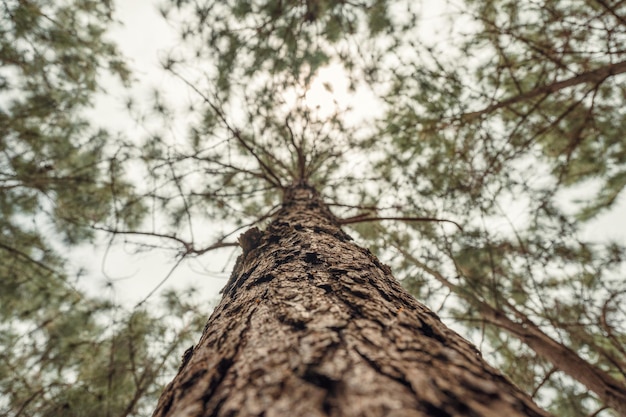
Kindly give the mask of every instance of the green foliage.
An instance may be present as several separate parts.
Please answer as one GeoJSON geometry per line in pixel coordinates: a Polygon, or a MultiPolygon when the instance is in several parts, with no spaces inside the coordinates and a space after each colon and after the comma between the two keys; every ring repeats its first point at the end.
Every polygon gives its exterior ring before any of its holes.
{"type": "Polygon", "coordinates": [[[583,206],[580,219],[588,219],[615,203],[615,198],[624,187],[623,176],[624,156],[623,124],[624,112],[619,103],[624,97],[623,76],[610,77],[616,70],[584,78],[585,74],[625,61],[621,46],[626,38],[626,30],[622,17],[624,6],[612,2],[548,1],[521,4],[507,1],[474,2],[483,33],[470,40],[491,57],[478,66],[476,82],[497,93],[494,102],[535,90],[542,92],[534,97],[502,108],[491,120],[504,122],[511,140],[526,142],[525,146],[538,145],[551,162],[555,174],[562,183],[570,185],[593,178],[603,178],[594,204],[583,206]],[[571,87],[552,92],[549,85],[582,75],[586,82],[574,83],[571,87]]]}
{"type": "MultiPolygon", "coordinates": [[[[111,19],[111,5],[106,2],[81,1],[57,3],[4,1],[2,6],[0,42],[1,79],[0,90],[3,96],[0,111],[0,189],[0,209],[3,213],[2,234],[8,241],[18,241],[17,230],[24,230],[29,217],[46,213],[48,223],[68,242],[74,243],[89,237],[92,232],[84,226],[104,221],[112,215],[135,225],[141,213],[139,206],[130,211],[127,206],[131,188],[123,179],[120,170],[123,158],[117,151],[122,146],[107,132],[90,126],[81,113],[91,104],[98,88],[97,75],[105,70],[127,82],[129,74],[114,46],[103,39],[103,33],[111,19]]],[[[45,242],[44,236],[37,236],[36,241],[45,242]]]]}
{"type": "Polygon", "coordinates": [[[114,45],[104,39],[105,32],[112,21],[112,4],[107,1],[21,1],[7,0],[0,3],[0,320],[0,414],[43,416],[72,415],[81,416],[90,415],[135,414],[144,406],[143,396],[154,393],[156,377],[163,369],[148,350],[154,339],[163,336],[165,329],[155,327],[154,318],[128,319],[111,326],[111,318],[118,314],[116,307],[105,301],[87,297],[74,287],[82,272],[73,270],[64,257],[67,246],[90,240],[95,235],[92,227],[112,221],[131,226],[138,224],[143,214],[141,206],[134,203],[134,190],[124,177],[125,156],[122,143],[109,133],[89,123],[83,112],[92,105],[99,88],[99,77],[106,73],[128,83],[129,72],[114,45]],[[136,327],[149,320],[153,323],[129,334],[129,325],[136,327]],[[130,369],[131,357],[123,350],[134,349],[135,368],[130,369]]]}
{"type": "MultiPolygon", "coordinates": [[[[161,358],[184,345],[188,330],[201,325],[189,313],[199,311],[178,293],[165,294],[162,317],[139,309],[127,313],[108,303],[86,297],[72,288],[68,266],[50,242],[56,236],[71,244],[93,237],[93,228],[140,235],[140,248],[159,246],[165,238],[182,258],[200,255],[213,248],[233,245],[238,230],[253,224],[263,225],[276,209],[286,186],[305,181],[321,190],[337,216],[397,219],[349,224],[362,242],[384,258],[407,287],[448,320],[454,320],[511,379],[558,416],[588,416],[604,406],[600,397],[484,314],[492,309],[515,323],[535,323],[547,336],[577,352],[586,363],[624,383],[626,372],[623,277],[625,249],[623,243],[584,240],[587,223],[615,207],[626,184],[624,53],[626,4],[608,1],[561,0],[557,1],[467,0],[441,14],[452,19],[438,34],[424,31],[416,9],[434,5],[428,2],[289,0],[166,1],[159,10],[172,26],[180,28],[180,45],[162,61],[164,71],[191,97],[184,122],[186,138],[170,136],[180,122],[167,94],[157,90],[148,106],[160,124],[140,145],[128,143],[89,124],[81,114],[98,88],[98,74],[104,69],[126,82],[130,75],[114,46],[102,39],[113,12],[108,2],[70,0],[51,6],[44,2],[3,1],[0,88],[5,95],[0,113],[0,229],[0,312],[4,320],[0,340],[7,349],[0,367],[0,385],[9,399],[0,404],[10,414],[26,406],[30,415],[132,415],[145,413],[166,369],[176,367],[161,358]],[[325,68],[340,68],[358,101],[311,105],[307,95],[325,68]],[[121,173],[130,165],[146,169],[140,196],[121,173]],[[143,207],[151,207],[152,227],[142,223],[143,207]],[[441,219],[453,220],[464,227],[459,230],[441,219]],[[592,198],[569,198],[583,191],[592,198]]],[[[327,93],[337,89],[324,79],[327,93]]],[[[613,415],[607,409],[596,416],[613,415]]]]}
{"type": "Polygon", "coordinates": [[[387,2],[380,1],[370,4],[317,0],[245,2],[237,1],[168,2],[159,9],[173,26],[180,27],[181,47],[162,60],[163,68],[193,92],[193,117],[188,125],[189,141],[183,145],[177,139],[148,140],[143,153],[155,185],[150,195],[170,216],[170,222],[158,232],[173,235],[181,228],[192,230],[192,223],[201,219],[226,219],[227,225],[210,236],[215,240],[227,235],[233,226],[250,224],[267,215],[279,204],[281,188],[305,179],[320,188],[339,193],[337,186],[351,187],[342,172],[344,153],[361,146],[363,126],[345,123],[346,105],[338,105],[333,109],[313,108],[307,104],[306,93],[321,69],[334,62],[344,69],[355,85],[362,84],[364,66],[374,72],[379,54],[383,53],[380,37],[392,29],[387,2]],[[369,48],[371,54],[365,56],[354,50],[354,42],[346,36],[355,36],[362,48],[369,48]]]}
{"type": "Polygon", "coordinates": [[[178,323],[138,309],[130,313],[108,303],[87,298],[74,290],[57,276],[45,276],[35,284],[32,276],[22,287],[23,298],[14,299],[12,307],[13,317],[0,327],[0,338],[3,348],[0,358],[0,391],[4,397],[0,405],[3,415],[78,416],[147,415],[160,392],[164,377],[169,378],[179,364],[177,356],[171,353],[181,353],[191,342],[191,338],[202,326],[198,318],[202,316],[197,312],[191,320],[189,303],[175,303],[168,301],[166,305],[167,316],[176,315],[182,319],[178,323]]]}

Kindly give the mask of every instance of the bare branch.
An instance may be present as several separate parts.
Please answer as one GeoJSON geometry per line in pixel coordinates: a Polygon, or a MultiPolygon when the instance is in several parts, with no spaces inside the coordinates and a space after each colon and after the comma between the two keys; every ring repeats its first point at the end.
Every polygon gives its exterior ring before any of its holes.
{"type": "Polygon", "coordinates": [[[594,417],[598,416],[601,412],[609,408],[608,406],[603,406],[588,416],[589,417],[594,417]]]}
{"type": "Polygon", "coordinates": [[[544,376],[537,386],[536,386],[531,394],[531,398],[535,398],[539,390],[549,379],[553,374],[559,370],[557,367],[553,366],[551,368],[544,376]]]}
{"type": "Polygon", "coordinates": [[[45,270],[54,274],[60,274],[58,272],[39,261],[36,260],[29,255],[13,247],[7,245],[1,242],[0,243],[0,248],[1,248],[22,258],[28,261],[45,270]]]}
{"type": "Polygon", "coordinates": [[[202,98],[216,114],[222,122],[226,128],[233,136],[257,161],[263,170],[269,177],[265,176],[264,179],[278,188],[283,189],[284,187],[279,178],[269,166],[261,159],[250,145],[242,136],[240,131],[232,126],[231,126],[221,109],[214,103],[190,81],[170,67],[168,70],[178,78],[202,98]]]}
{"type": "Polygon", "coordinates": [[[451,220],[435,218],[427,217],[369,217],[369,213],[365,215],[358,215],[350,218],[344,219],[340,219],[338,223],[342,225],[358,223],[363,222],[376,221],[391,220],[409,222],[444,222],[454,224],[460,231],[464,231],[463,230],[462,226],[456,222],[451,220]]]}
{"type": "Polygon", "coordinates": [[[185,258],[186,254],[183,254],[173,267],[172,267],[168,273],[150,292],[147,296],[134,306],[137,308],[141,306],[168,280],[182,262],[185,258]]]}
{"type": "Polygon", "coordinates": [[[296,153],[298,160],[298,168],[299,178],[296,178],[300,181],[306,181],[306,160],[302,146],[298,146],[296,142],[294,133],[289,124],[289,115],[285,119],[285,125],[289,133],[289,138],[292,145],[296,153]]]}
{"type": "Polygon", "coordinates": [[[586,72],[570,78],[547,85],[538,87],[534,89],[486,107],[481,110],[464,114],[461,118],[462,121],[470,121],[480,116],[511,105],[543,95],[547,95],[576,85],[587,83],[600,83],[610,76],[621,74],[626,72],[626,61],[607,65],[598,69],[586,72]]]}
{"type": "Polygon", "coordinates": [[[186,249],[181,256],[196,255],[200,255],[216,249],[227,247],[233,247],[239,245],[235,242],[224,242],[223,240],[225,237],[219,240],[215,243],[207,247],[200,249],[194,248],[193,243],[188,242],[176,236],[157,233],[155,232],[133,231],[106,228],[101,226],[92,225],[91,228],[116,235],[133,235],[138,236],[153,237],[172,240],[182,245],[186,249]]]}
{"type": "MultiPolygon", "coordinates": [[[[614,293],[610,295],[603,305],[602,308],[601,317],[600,315],[601,326],[605,331],[608,337],[613,345],[620,353],[626,357],[626,350],[623,345],[618,338],[614,333],[612,328],[609,323],[607,317],[609,309],[609,304],[613,301],[619,296],[625,293],[626,290],[622,290],[614,293]]],[[[620,363],[616,364],[623,375],[626,367],[625,364],[620,361],[620,363]]]]}

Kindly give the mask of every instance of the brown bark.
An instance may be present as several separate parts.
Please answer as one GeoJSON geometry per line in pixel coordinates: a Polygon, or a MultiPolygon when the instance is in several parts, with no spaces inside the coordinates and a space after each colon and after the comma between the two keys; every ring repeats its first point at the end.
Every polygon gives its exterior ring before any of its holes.
{"type": "Polygon", "coordinates": [[[203,416],[436,416],[441,417],[464,416],[549,416],[483,360],[474,347],[443,324],[438,317],[406,292],[393,277],[388,267],[380,263],[368,250],[358,247],[340,228],[336,220],[311,189],[301,186],[288,190],[283,207],[265,232],[254,231],[242,236],[242,246],[247,249],[238,260],[221,302],[212,315],[197,346],[187,355],[179,373],[162,394],[154,416],[198,417],[203,416]]]}

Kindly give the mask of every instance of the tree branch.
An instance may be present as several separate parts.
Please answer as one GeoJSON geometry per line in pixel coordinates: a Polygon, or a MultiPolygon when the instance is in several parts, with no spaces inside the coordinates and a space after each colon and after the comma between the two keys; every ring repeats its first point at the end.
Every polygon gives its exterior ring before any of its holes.
{"type": "Polygon", "coordinates": [[[185,258],[186,254],[184,254],[176,263],[170,270],[167,274],[150,292],[147,296],[143,298],[140,302],[135,305],[135,309],[141,306],[166,282],[171,276],[182,262],[185,258]]]}
{"type": "Polygon", "coordinates": [[[548,95],[566,88],[580,84],[594,82],[599,84],[607,78],[619,74],[626,73],[626,60],[615,64],[610,64],[592,71],[585,72],[576,76],[544,86],[541,86],[529,91],[507,99],[486,107],[478,111],[467,113],[461,116],[461,121],[470,121],[480,116],[511,105],[542,95],[548,95]]]}
{"type": "Polygon", "coordinates": [[[238,246],[238,243],[234,242],[223,242],[223,240],[219,240],[215,243],[207,247],[200,249],[194,248],[193,244],[175,236],[171,235],[160,234],[155,232],[129,231],[108,228],[100,226],[93,225],[89,226],[95,230],[103,231],[115,235],[132,235],[150,237],[154,237],[164,239],[169,239],[181,244],[185,248],[185,252],[183,253],[183,257],[192,254],[197,255],[201,255],[215,249],[238,246]]]}
{"type": "Polygon", "coordinates": [[[45,270],[54,274],[60,274],[60,273],[49,267],[41,262],[36,260],[27,254],[13,247],[4,244],[0,241],[0,248],[1,248],[20,257],[25,259],[30,262],[45,270]]]}
{"type": "Polygon", "coordinates": [[[400,246],[393,244],[398,250],[416,265],[477,308],[479,313],[483,320],[516,336],[538,355],[552,363],[555,367],[572,377],[592,391],[607,405],[622,414],[626,411],[626,396],[623,383],[619,381],[600,368],[586,361],[570,348],[556,341],[546,334],[524,314],[508,302],[507,305],[518,321],[511,319],[502,311],[479,299],[473,294],[450,282],[439,272],[425,265],[400,246]]]}
{"type": "Polygon", "coordinates": [[[364,215],[359,215],[345,219],[340,219],[339,222],[340,225],[350,224],[373,221],[391,220],[409,222],[444,222],[454,224],[460,231],[464,231],[463,230],[462,226],[456,222],[451,220],[435,218],[427,217],[369,217],[369,213],[364,215]]]}
{"type": "Polygon", "coordinates": [[[274,172],[257,154],[247,141],[242,136],[240,131],[230,125],[222,111],[203,93],[192,83],[183,76],[177,72],[170,66],[167,69],[184,83],[202,98],[217,115],[227,129],[237,140],[256,160],[259,164],[261,168],[269,176],[264,176],[264,179],[278,188],[282,189],[284,188],[278,176],[274,172]]]}
{"type": "Polygon", "coordinates": [[[622,16],[617,13],[614,7],[619,5],[619,3],[613,7],[609,6],[606,2],[605,0],[594,0],[599,4],[608,12],[620,22],[621,24],[626,26],[626,19],[622,16]]]}
{"type": "Polygon", "coordinates": [[[285,124],[286,128],[289,133],[289,138],[292,145],[296,153],[298,161],[298,174],[299,178],[296,178],[300,181],[306,181],[306,159],[303,151],[302,146],[298,146],[296,142],[294,133],[289,124],[289,115],[285,119],[285,124]]]}

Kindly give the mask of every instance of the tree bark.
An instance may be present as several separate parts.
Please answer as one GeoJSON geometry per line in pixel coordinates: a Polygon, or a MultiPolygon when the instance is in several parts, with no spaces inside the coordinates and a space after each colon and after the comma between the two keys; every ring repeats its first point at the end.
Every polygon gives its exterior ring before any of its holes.
{"type": "Polygon", "coordinates": [[[301,184],[286,191],[283,206],[265,232],[252,229],[241,237],[243,253],[238,260],[221,302],[208,321],[198,345],[186,354],[179,373],[164,391],[154,413],[154,417],[247,416],[408,416],[412,417],[493,416],[549,416],[524,394],[484,361],[473,346],[444,325],[437,316],[405,291],[393,277],[390,270],[367,250],[359,247],[339,228],[339,223],[311,188],[301,184]]]}

